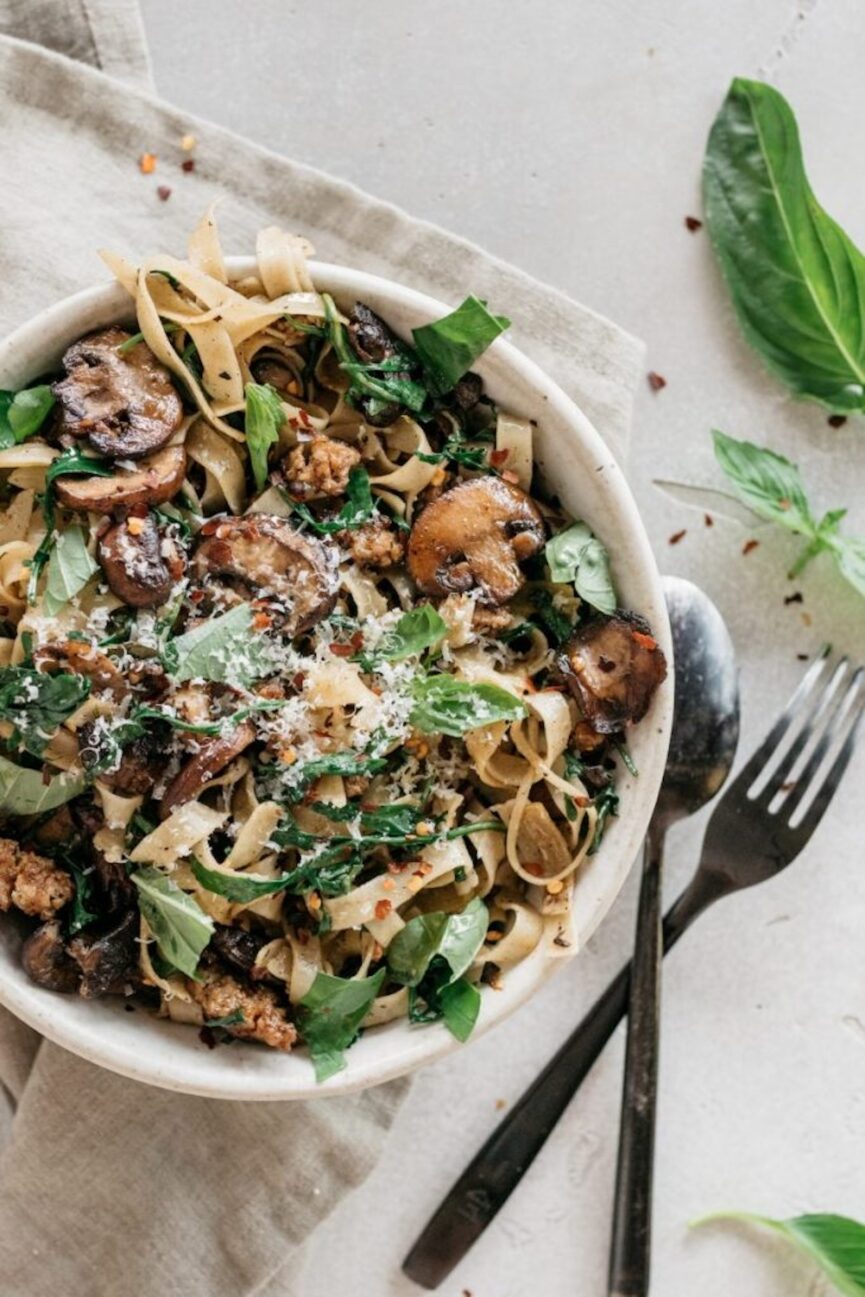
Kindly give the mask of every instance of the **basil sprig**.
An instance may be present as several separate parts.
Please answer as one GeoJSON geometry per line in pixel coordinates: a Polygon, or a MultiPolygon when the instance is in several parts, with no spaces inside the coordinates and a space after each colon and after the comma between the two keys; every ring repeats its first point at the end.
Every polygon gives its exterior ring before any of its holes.
{"type": "Polygon", "coordinates": [[[414,344],[432,393],[437,396],[443,395],[452,389],[496,338],[509,327],[511,322],[507,317],[493,314],[482,300],[470,294],[456,310],[435,322],[413,329],[414,344]]]}
{"type": "Polygon", "coordinates": [[[89,552],[87,537],[83,528],[76,524],[67,528],[58,535],[50,555],[47,580],[43,603],[45,613],[52,617],[73,598],[82,591],[92,576],[99,571],[99,565],[89,552]]]}
{"type": "Polygon", "coordinates": [[[0,449],[8,448],[25,440],[39,431],[56,403],[49,385],[38,385],[31,388],[16,391],[0,390],[0,449]]]}
{"type": "Polygon", "coordinates": [[[474,1028],[480,1009],[480,991],[464,976],[484,941],[489,922],[489,913],[479,898],[473,898],[462,912],[455,914],[437,912],[420,915],[410,920],[391,942],[387,954],[389,968],[395,980],[409,987],[409,1019],[414,1022],[430,1022],[441,1018],[454,1036],[464,1042],[474,1028]]]}
{"type": "Polygon", "coordinates": [[[86,455],[75,449],[70,449],[57,456],[47,468],[45,474],[46,490],[39,499],[45,525],[45,534],[30,563],[30,573],[28,581],[27,599],[30,604],[35,603],[39,578],[50,556],[55,543],[55,517],[56,507],[54,483],[58,477],[68,475],[111,476],[117,471],[109,462],[86,455]]]}
{"type": "Polygon", "coordinates": [[[775,373],[798,395],[818,400],[832,410],[843,412],[865,409],[865,257],[817,201],[806,176],[796,121],[790,106],[776,89],[756,81],[735,79],[713,125],[704,160],[704,199],[709,232],[745,336],[775,373]]]}
{"type": "Polygon", "coordinates": [[[175,968],[193,979],[196,975],[200,956],[209,942],[214,930],[213,920],[201,910],[195,900],[180,889],[170,878],[154,867],[146,867],[129,875],[138,890],[139,907],[154,936],[160,955],[175,968]]]}
{"type": "Polygon", "coordinates": [[[66,803],[84,791],[88,782],[86,776],[63,772],[52,777],[46,782],[41,771],[18,766],[5,758],[0,757],[0,811],[10,815],[20,816],[41,814],[66,803]]]}
{"type": "Polygon", "coordinates": [[[784,1238],[816,1263],[838,1291],[848,1297],[865,1297],[865,1225],[851,1218],[832,1214],[810,1214],[784,1220],[779,1220],[752,1214],[735,1212],[713,1215],[695,1223],[699,1225],[726,1220],[759,1226],[772,1231],[784,1238]]]}
{"type": "Polygon", "coordinates": [[[346,1067],[344,1052],[356,1039],[361,1025],[381,987],[386,972],[383,968],[368,978],[343,979],[319,971],[310,989],[299,1003],[298,1024],[314,1065],[317,1081],[322,1082],[346,1067]]]}
{"type": "Polygon", "coordinates": [[[285,421],[285,412],[278,393],[271,385],[248,382],[245,388],[245,437],[256,486],[260,492],[267,482],[269,447],[278,441],[279,432],[285,421]]]}
{"type": "Polygon", "coordinates": [[[375,500],[372,494],[370,478],[366,469],[356,464],[349,472],[345,495],[345,502],[337,514],[331,518],[317,518],[306,504],[288,499],[295,513],[301,517],[315,533],[322,535],[331,535],[346,530],[355,530],[371,520],[376,512],[375,500]]]}
{"type": "Polygon", "coordinates": [[[422,732],[460,737],[471,730],[499,721],[516,720],[525,715],[525,707],[521,700],[499,686],[461,681],[448,674],[437,674],[416,678],[412,685],[413,706],[409,718],[412,726],[422,732]]]}
{"type": "Polygon", "coordinates": [[[617,600],[611,576],[607,551],[584,522],[577,522],[551,538],[546,544],[545,556],[553,582],[572,582],[579,597],[602,613],[611,614],[615,611],[617,600]]]}
{"type": "Polygon", "coordinates": [[[252,632],[252,611],[248,603],[241,603],[224,614],[207,620],[191,630],[168,641],[163,649],[163,660],[167,670],[178,681],[202,678],[209,681],[248,684],[266,674],[269,668],[266,639],[252,632]]]}
{"type": "Polygon", "coordinates": [[[375,670],[376,663],[400,661],[413,656],[420,656],[429,649],[437,648],[447,633],[447,624],[437,611],[428,603],[403,614],[394,626],[372,651],[358,653],[355,657],[365,671],[375,670]]]}

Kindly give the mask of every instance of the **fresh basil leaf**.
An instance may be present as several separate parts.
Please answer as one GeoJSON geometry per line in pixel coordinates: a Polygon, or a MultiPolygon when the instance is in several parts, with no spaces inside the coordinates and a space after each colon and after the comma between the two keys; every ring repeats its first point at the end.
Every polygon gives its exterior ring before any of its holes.
{"type": "Polygon", "coordinates": [[[361,1023],[368,1013],[384,979],[385,972],[383,968],[370,977],[362,979],[342,979],[319,971],[309,991],[299,1003],[298,1024],[316,1070],[316,1078],[320,1083],[345,1067],[344,1052],[356,1039],[361,1023]]]}
{"type": "Polygon", "coordinates": [[[248,604],[242,603],[219,616],[209,619],[193,629],[167,642],[163,654],[166,669],[178,681],[202,678],[210,681],[249,684],[269,670],[265,640],[251,629],[252,611],[248,604]]]}
{"type": "Polygon", "coordinates": [[[84,776],[65,772],[55,775],[45,782],[41,771],[20,767],[0,756],[0,811],[10,815],[36,815],[64,804],[83,792],[88,782],[84,776]]]}
{"type": "Polygon", "coordinates": [[[44,612],[49,616],[53,616],[83,589],[92,576],[100,570],[99,565],[88,551],[85,533],[82,527],[74,525],[65,529],[58,537],[51,552],[48,569],[48,577],[43,599],[44,612]]]}
{"type": "Polygon", "coordinates": [[[778,1220],[748,1213],[736,1213],[715,1214],[695,1224],[727,1220],[760,1226],[780,1234],[815,1262],[840,1293],[848,1297],[865,1297],[865,1225],[851,1218],[830,1214],[811,1214],[785,1220],[778,1220]]]}
{"type": "Polygon", "coordinates": [[[801,534],[810,534],[816,526],[810,510],[798,469],[784,456],[746,441],[739,441],[717,430],[712,431],[716,460],[733,485],[742,501],[761,517],[777,523],[801,534]]]}
{"type": "Polygon", "coordinates": [[[418,986],[424,977],[434,956],[442,957],[450,969],[450,980],[455,981],[467,970],[484,941],[489,923],[489,912],[479,898],[473,898],[461,913],[451,914],[440,912],[425,913],[412,918],[391,941],[387,952],[388,966],[395,979],[406,986],[418,986]]]}
{"type": "Polygon", "coordinates": [[[438,646],[447,634],[447,624],[431,604],[425,604],[402,615],[392,630],[384,639],[372,656],[388,661],[399,661],[411,656],[419,656],[428,649],[438,646]]]}
{"type": "Polygon", "coordinates": [[[270,896],[286,889],[291,880],[292,874],[285,874],[275,879],[268,879],[258,875],[213,870],[207,867],[194,857],[190,857],[189,863],[192,872],[196,879],[204,888],[233,902],[247,904],[266,896],[270,896]]]}
{"type": "Polygon", "coordinates": [[[550,539],[545,546],[545,556],[554,582],[573,582],[577,593],[584,601],[602,613],[611,614],[616,610],[617,602],[609,566],[609,559],[606,549],[583,522],[577,522],[550,539]]]}
{"type": "Polygon", "coordinates": [[[263,490],[268,477],[268,451],[270,446],[277,442],[280,430],[285,420],[285,411],[277,392],[271,385],[248,382],[245,388],[246,405],[245,424],[245,436],[256,486],[259,491],[263,490]]]}
{"type": "Polygon", "coordinates": [[[39,431],[56,403],[51,388],[47,385],[38,385],[18,392],[0,391],[0,448],[6,448],[22,442],[39,431]]]}
{"type": "Polygon", "coordinates": [[[13,739],[25,750],[38,758],[58,728],[89,696],[91,683],[86,677],[69,673],[49,673],[19,666],[0,668],[0,717],[13,725],[13,739]]]}
{"type": "Polygon", "coordinates": [[[414,702],[409,722],[419,731],[459,737],[472,730],[499,721],[517,720],[525,714],[525,705],[507,691],[498,686],[460,681],[447,674],[438,674],[415,680],[411,689],[414,702]]]}
{"type": "Polygon", "coordinates": [[[308,525],[312,530],[321,535],[330,535],[346,530],[354,530],[368,522],[375,515],[375,503],[367,470],[358,464],[350,470],[345,495],[347,500],[334,518],[317,518],[306,504],[290,500],[294,510],[308,525]]]}
{"type": "Polygon", "coordinates": [[[865,538],[837,535],[830,541],[831,549],[837,561],[839,569],[842,575],[861,595],[865,596],[865,538]]]}
{"type": "Polygon", "coordinates": [[[473,295],[469,295],[456,310],[439,320],[412,330],[415,347],[434,394],[441,396],[449,392],[497,337],[510,326],[510,319],[489,312],[485,303],[473,295]]]}
{"type": "Polygon", "coordinates": [[[208,944],[214,931],[214,921],[200,909],[195,900],[184,892],[168,877],[157,868],[147,867],[130,874],[131,879],[138,890],[139,907],[153,934],[160,954],[176,968],[190,977],[195,979],[201,954],[208,944]]]}
{"type": "Polygon", "coordinates": [[[708,229],[745,336],[775,373],[798,395],[814,398],[835,411],[859,410],[865,406],[865,258],[835,221],[819,205],[806,177],[796,121],[790,106],[776,89],[756,81],[735,79],[710,132],[704,164],[704,196],[708,229]]]}
{"type": "Polygon", "coordinates": [[[443,987],[439,994],[439,1004],[443,1021],[453,1036],[463,1044],[468,1039],[476,1024],[481,1005],[481,995],[479,989],[465,978],[459,979],[443,987]]]}

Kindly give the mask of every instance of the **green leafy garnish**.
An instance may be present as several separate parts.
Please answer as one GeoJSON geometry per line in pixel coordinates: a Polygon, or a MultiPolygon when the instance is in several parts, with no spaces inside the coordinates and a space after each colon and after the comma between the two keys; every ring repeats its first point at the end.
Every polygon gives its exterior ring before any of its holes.
{"type": "Polygon", "coordinates": [[[419,656],[427,650],[439,646],[447,632],[447,624],[431,604],[425,604],[402,615],[393,628],[370,656],[386,661],[399,661],[412,656],[419,656]]]}
{"type": "Polygon", "coordinates": [[[356,1039],[361,1025],[381,987],[385,974],[383,967],[370,977],[362,979],[343,979],[320,972],[299,1005],[298,1024],[315,1068],[317,1081],[322,1082],[345,1067],[344,1052],[356,1039]]]}
{"type": "Polygon", "coordinates": [[[833,410],[847,412],[865,408],[865,258],[837,223],[819,206],[806,176],[795,116],[780,92],[760,82],[736,78],[713,125],[704,162],[704,198],[709,232],[745,336],[772,370],[798,395],[818,400],[833,410]]]}
{"type": "Polygon", "coordinates": [[[48,673],[21,666],[11,666],[0,669],[0,718],[13,724],[12,739],[24,750],[35,756],[40,756],[56,730],[89,696],[91,683],[86,677],[69,673],[48,673]]]}
{"type": "Polygon", "coordinates": [[[55,502],[54,483],[59,476],[82,474],[100,476],[111,476],[116,470],[106,461],[85,455],[73,448],[56,457],[45,471],[46,490],[39,499],[45,525],[45,534],[31,561],[27,595],[28,603],[35,603],[39,578],[49,558],[55,542],[54,534],[55,524],[55,502]]]}
{"type": "Polygon", "coordinates": [[[345,502],[338,513],[332,518],[317,518],[305,504],[289,500],[294,510],[317,534],[326,535],[359,528],[372,519],[375,512],[375,503],[367,470],[358,464],[350,470],[345,495],[345,502]]]}
{"type": "Polygon", "coordinates": [[[834,558],[842,575],[859,593],[865,595],[865,538],[841,534],[839,525],[846,513],[845,509],[829,510],[819,520],[812,514],[797,467],[783,456],[745,441],[738,441],[716,430],[713,434],[716,458],[742,501],[757,515],[782,526],[805,538],[807,544],[789,572],[794,577],[817,555],[826,551],[834,558]]]}
{"type": "Polygon", "coordinates": [[[542,628],[555,645],[562,643],[572,634],[574,627],[566,615],[555,606],[552,595],[548,589],[540,587],[531,591],[530,601],[542,628]]]}
{"type": "Polygon", "coordinates": [[[510,319],[489,312],[485,302],[470,294],[456,310],[439,320],[413,330],[413,340],[426,376],[434,395],[441,396],[450,391],[498,336],[510,326],[510,319]]]}
{"type": "Polygon", "coordinates": [[[816,1263],[838,1291],[848,1297],[865,1297],[865,1225],[851,1218],[832,1214],[811,1214],[785,1220],[778,1220],[754,1214],[736,1212],[713,1215],[694,1223],[698,1225],[726,1220],[755,1225],[774,1231],[785,1238],[816,1263]]]}
{"type": "Polygon", "coordinates": [[[63,772],[52,777],[46,782],[41,771],[20,767],[0,756],[0,810],[11,815],[36,815],[63,805],[84,791],[87,785],[86,777],[68,772],[63,772]]]}
{"type": "Polygon", "coordinates": [[[228,1029],[232,1027],[244,1024],[246,1020],[241,1009],[237,1009],[232,1012],[224,1016],[213,1019],[206,1019],[204,1025],[209,1028],[214,1029],[228,1029]]]}
{"type": "Polygon", "coordinates": [[[325,308],[327,332],[340,367],[348,376],[350,381],[346,395],[349,403],[356,406],[364,400],[371,404],[373,413],[393,405],[404,406],[416,413],[422,409],[429,397],[425,387],[412,378],[411,371],[417,368],[417,359],[405,345],[394,339],[395,353],[382,361],[362,362],[351,346],[345,327],[339,319],[337,309],[329,294],[321,294],[325,308]]]}
{"type": "Polygon", "coordinates": [[[463,1044],[468,1039],[476,1024],[481,1005],[481,996],[478,987],[463,977],[444,985],[439,992],[438,1003],[444,1023],[453,1036],[463,1044]]]}
{"type": "Polygon", "coordinates": [[[387,950],[388,966],[395,979],[405,986],[417,986],[425,975],[433,958],[439,956],[444,959],[450,970],[452,980],[459,978],[469,967],[484,941],[489,923],[488,909],[479,898],[473,898],[462,912],[454,914],[435,912],[418,915],[410,920],[394,937],[387,950]]]}
{"type": "Polygon", "coordinates": [[[191,978],[196,976],[200,956],[210,940],[214,930],[213,920],[201,910],[198,904],[161,871],[152,867],[146,867],[129,875],[138,890],[139,907],[153,934],[160,954],[176,968],[191,978]]]}
{"type": "Polygon", "coordinates": [[[98,918],[97,914],[87,908],[87,904],[91,897],[92,888],[90,871],[83,870],[78,864],[67,857],[63,861],[64,867],[68,868],[74,879],[75,888],[70,910],[67,926],[67,936],[73,936],[88,924],[98,918]]]}
{"type": "Polygon", "coordinates": [[[99,565],[89,552],[87,546],[87,538],[82,526],[74,525],[60,533],[51,552],[43,604],[45,613],[49,616],[53,616],[83,589],[92,576],[99,570],[99,565]]]}
{"type": "Polygon", "coordinates": [[[459,737],[472,730],[494,722],[515,720],[525,715],[525,707],[521,700],[499,686],[459,681],[447,673],[418,678],[413,682],[412,691],[414,702],[409,721],[417,729],[426,733],[436,733],[459,737]]]}
{"type": "Polygon", "coordinates": [[[73,448],[58,455],[47,468],[45,474],[46,485],[50,487],[58,477],[71,475],[110,476],[116,474],[116,466],[109,461],[85,454],[73,448]]]}
{"type": "Polygon", "coordinates": [[[258,875],[210,869],[195,858],[191,857],[189,862],[191,870],[197,881],[208,890],[233,902],[247,904],[264,897],[286,890],[293,874],[285,874],[275,879],[268,879],[258,875]]]}
{"type": "Polygon", "coordinates": [[[545,554],[553,582],[572,582],[581,599],[603,613],[610,614],[615,611],[617,601],[610,571],[608,554],[604,546],[593,534],[584,522],[576,522],[546,543],[545,554]]]}
{"type": "Polygon", "coordinates": [[[278,440],[279,432],[285,420],[285,411],[277,392],[271,385],[248,382],[245,389],[246,404],[245,425],[246,442],[257,490],[262,491],[266,483],[268,472],[268,449],[278,440]]]}
{"type": "Polygon", "coordinates": [[[17,392],[0,390],[0,449],[8,448],[25,440],[39,431],[56,403],[49,385],[39,385],[17,392]]]}
{"type": "Polygon", "coordinates": [[[268,671],[266,641],[251,631],[252,611],[248,603],[242,603],[222,615],[209,619],[193,629],[167,642],[163,652],[163,659],[167,670],[178,681],[202,678],[209,681],[248,684],[268,671]]]}

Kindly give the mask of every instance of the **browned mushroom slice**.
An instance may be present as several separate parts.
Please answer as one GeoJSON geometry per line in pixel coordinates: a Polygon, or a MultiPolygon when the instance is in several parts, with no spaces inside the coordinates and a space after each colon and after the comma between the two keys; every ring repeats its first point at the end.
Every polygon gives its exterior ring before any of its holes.
{"type": "Polygon", "coordinates": [[[102,537],[99,544],[98,555],[108,586],[125,604],[137,608],[157,607],[165,603],[176,583],[183,575],[184,563],[182,553],[174,541],[163,535],[153,515],[149,514],[145,517],[130,517],[115,524],[102,537]]]}
{"type": "Polygon", "coordinates": [[[180,425],[183,415],[182,403],[168,372],[143,342],[122,353],[119,349],[131,336],[121,328],[111,327],[82,338],[67,350],[62,360],[68,376],[54,385],[52,390],[63,408],[60,432],[76,437],[87,437],[91,445],[103,455],[122,458],[146,456],[164,446],[180,425]]]}
{"type": "Polygon", "coordinates": [[[23,943],[21,954],[23,968],[32,981],[43,988],[58,992],[73,993],[78,990],[81,975],[78,966],[68,953],[65,945],[60,922],[55,919],[42,924],[31,933],[23,943]]]}
{"type": "Polygon", "coordinates": [[[131,990],[136,974],[138,953],[139,919],[135,909],[130,909],[111,930],[100,935],[82,933],[70,942],[68,950],[80,969],[82,975],[80,994],[86,998],[96,998],[106,994],[122,994],[131,990]]]}
{"type": "Polygon", "coordinates": [[[303,633],[329,614],[335,604],[338,587],[338,553],[330,543],[295,530],[285,519],[265,514],[253,514],[206,524],[203,532],[213,528],[198,547],[193,564],[198,579],[215,576],[237,583],[246,597],[269,597],[275,600],[283,631],[292,636],[303,633]]]}
{"type": "Polygon", "coordinates": [[[61,504],[74,510],[107,514],[120,507],[131,509],[141,506],[154,505],[167,501],[179,490],[186,472],[186,456],[182,447],[167,447],[151,457],[141,461],[136,469],[122,470],[110,477],[61,477],[56,480],[56,493],[61,504]]]}
{"type": "Polygon", "coordinates": [[[202,788],[255,740],[255,729],[251,721],[245,721],[225,736],[218,736],[203,744],[170,782],[161,800],[160,815],[164,819],[177,807],[193,799],[202,788]]]}
{"type": "Polygon", "coordinates": [[[617,613],[611,617],[594,619],[577,632],[564,646],[559,661],[559,666],[589,725],[600,735],[621,731],[627,722],[637,722],[645,716],[655,691],[666,675],[666,660],[646,621],[634,613],[617,613]]]}
{"type": "Polygon", "coordinates": [[[498,477],[485,476],[460,483],[429,504],[414,523],[408,545],[408,568],[423,594],[443,596],[453,592],[479,591],[479,602],[487,606],[504,604],[516,594],[524,580],[519,564],[540,550],[545,540],[544,524],[538,508],[525,492],[498,477]]]}
{"type": "Polygon", "coordinates": [[[67,640],[40,646],[33,655],[37,670],[50,673],[68,672],[89,678],[95,693],[107,692],[116,698],[121,698],[129,689],[123,674],[109,657],[85,641],[67,640]]]}
{"type": "MultiPolygon", "coordinates": [[[[380,317],[365,304],[358,302],[352,310],[347,331],[353,350],[363,364],[373,364],[391,360],[395,356],[405,354],[400,341],[380,317]]],[[[389,426],[399,415],[403,407],[397,402],[383,404],[380,400],[364,394],[358,398],[357,403],[367,423],[380,427],[389,426]]],[[[391,375],[396,379],[411,379],[411,374],[407,369],[391,375]]]]}

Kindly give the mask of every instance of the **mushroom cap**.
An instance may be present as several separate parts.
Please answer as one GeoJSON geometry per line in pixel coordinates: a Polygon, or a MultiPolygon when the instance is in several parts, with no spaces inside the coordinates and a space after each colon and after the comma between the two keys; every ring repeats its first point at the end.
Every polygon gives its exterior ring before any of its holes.
{"type": "Polygon", "coordinates": [[[148,455],[165,445],[180,425],[183,415],[182,403],[168,372],[142,341],[125,353],[117,349],[132,336],[119,327],[112,327],[86,336],[71,346],[62,359],[68,376],[53,385],[53,392],[61,404],[62,414],[58,431],[76,437],[86,437],[94,448],[105,456],[135,458],[148,455]]]}
{"type": "Polygon", "coordinates": [[[228,734],[215,737],[203,744],[171,781],[163,794],[160,804],[160,818],[166,819],[175,808],[193,799],[201,789],[208,782],[255,740],[256,734],[255,728],[251,721],[245,720],[228,734]]]}
{"type": "Polygon", "coordinates": [[[478,589],[480,603],[489,606],[508,602],[524,584],[520,564],[541,549],[546,532],[540,510],[523,490],[493,475],[467,480],[445,492],[425,508],[414,524],[408,544],[407,562],[410,573],[422,593],[438,596],[478,589]]]}
{"type": "Polygon", "coordinates": [[[165,448],[145,459],[133,470],[122,469],[110,477],[94,476],[89,478],[61,477],[56,479],[56,492],[58,500],[66,507],[74,510],[106,514],[119,507],[131,509],[144,505],[153,505],[167,501],[179,490],[186,473],[186,453],[181,445],[165,448]]]}
{"type": "Polygon", "coordinates": [[[57,992],[73,993],[78,990],[81,974],[77,965],[67,952],[60,922],[55,918],[40,925],[24,941],[21,952],[21,957],[23,968],[32,981],[43,988],[57,992]]]}
{"type": "Polygon", "coordinates": [[[138,955],[139,917],[134,908],[127,911],[109,931],[99,935],[81,933],[69,943],[68,951],[79,967],[82,975],[80,994],[86,998],[96,998],[109,993],[121,994],[130,989],[136,975],[138,955]]]}
{"type": "Polygon", "coordinates": [[[655,691],[666,675],[666,661],[663,652],[653,639],[648,623],[637,614],[618,612],[609,618],[595,618],[575,633],[563,647],[558,664],[587,721],[596,733],[609,734],[621,731],[628,722],[639,722],[645,715],[655,691]]]}
{"type": "Polygon", "coordinates": [[[183,556],[178,546],[169,537],[164,537],[152,513],[143,518],[131,518],[116,522],[101,538],[98,549],[98,557],[110,589],[128,606],[138,608],[156,607],[165,603],[183,571],[183,556]]]}
{"type": "Polygon", "coordinates": [[[339,586],[338,553],[333,544],[297,530],[285,519],[269,514],[252,514],[241,517],[216,520],[205,525],[203,532],[212,529],[199,546],[193,561],[193,570],[200,580],[210,575],[233,579],[256,597],[271,597],[284,608],[282,629],[292,637],[306,631],[329,614],[335,603],[339,586]]]}

